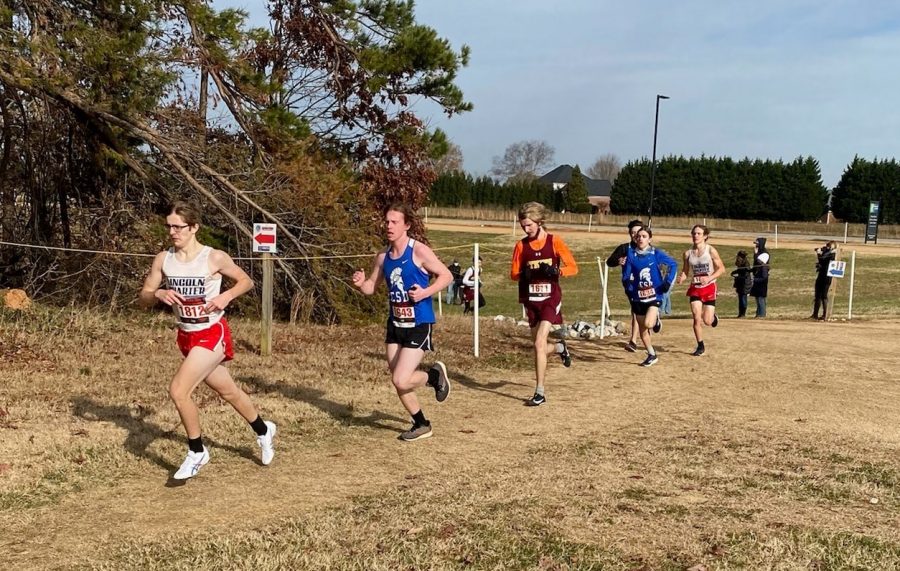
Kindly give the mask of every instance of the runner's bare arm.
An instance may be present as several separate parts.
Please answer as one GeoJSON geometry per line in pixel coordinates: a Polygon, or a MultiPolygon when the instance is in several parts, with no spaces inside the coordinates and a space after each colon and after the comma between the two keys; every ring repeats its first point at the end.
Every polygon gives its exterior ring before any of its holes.
{"type": "Polygon", "coordinates": [[[683,262],[682,271],[680,272],[676,281],[676,284],[680,285],[687,277],[687,271],[690,266],[689,263],[689,256],[690,250],[686,250],[683,255],[683,262]]]}
{"type": "Polygon", "coordinates": [[[725,271],[725,267],[717,251],[714,247],[710,246],[710,254],[712,259],[714,271],[709,277],[708,281],[711,281],[722,275],[725,271]]]}
{"type": "Polygon", "coordinates": [[[376,286],[383,278],[383,266],[385,253],[381,252],[376,256],[370,276],[366,279],[364,271],[362,269],[355,271],[352,277],[353,285],[359,289],[366,295],[372,295],[375,291],[376,286]]]}
{"type": "Polygon", "coordinates": [[[219,311],[224,309],[236,298],[248,292],[253,289],[254,283],[248,274],[236,264],[228,254],[220,250],[213,250],[209,257],[210,274],[218,273],[229,278],[235,282],[234,286],[209,301],[206,307],[206,311],[219,311]]]}
{"type": "Polygon", "coordinates": [[[438,258],[431,248],[417,241],[413,250],[413,261],[435,277],[432,283],[426,288],[421,288],[415,285],[409,290],[408,295],[414,302],[418,302],[446,289],[453,279],[452,275],[447,267],[438,258]]]}
{"type": "Polygon", "coordinates": [[[147,308],[152,308],[159,300],[170,306],[182,302],[182,297],[173,290],[164,289],[160,289],[163,279],[162,268],[166,253],[165,251],[158,254],[154,259],[150,271],[145,280],[139,295],[139,302],[142,307],[147,308]]]}

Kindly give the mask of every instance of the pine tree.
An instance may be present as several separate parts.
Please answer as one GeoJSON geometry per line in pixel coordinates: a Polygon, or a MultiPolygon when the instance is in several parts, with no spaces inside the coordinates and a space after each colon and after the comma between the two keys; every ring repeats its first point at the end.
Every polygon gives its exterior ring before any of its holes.
{"type": "Polygon", "coordinates": [[[590,213],[592,208],[588,196],[586,181],[585,180],[578,165],[573,168],[570,182],[564,187],[565,205],[566,210],[578,213],[590,213]]]}

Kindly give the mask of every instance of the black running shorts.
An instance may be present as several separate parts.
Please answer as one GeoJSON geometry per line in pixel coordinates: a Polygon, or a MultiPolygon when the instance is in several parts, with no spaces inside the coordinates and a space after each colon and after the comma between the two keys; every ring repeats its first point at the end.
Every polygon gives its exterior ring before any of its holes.
{"type": "Polygon", "coordinates": [[[644,302],[630,301],[632,314],[643,316],[646,315],[650,307],[660,307],[661,303],[659,300],[649,302],[644,302]]]}
{"type": "Polygon", "coordinates": [[[385,344],[396,344],[406,348],[416,348],[425,351],[433,351],[432,329],[434,325],[429,323],[417,325],[413,327],[405,328],[395,326],[392,320],[388,320],[386,331],[385,344]]]}

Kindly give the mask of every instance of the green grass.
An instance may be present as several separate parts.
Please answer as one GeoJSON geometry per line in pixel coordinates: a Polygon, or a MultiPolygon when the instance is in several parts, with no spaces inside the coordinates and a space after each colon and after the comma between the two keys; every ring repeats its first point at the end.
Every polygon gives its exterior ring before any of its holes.
{"type": "MultiPolygon", "coordinates": [[[[517,301],[517,286],[509,277],[509,268],[514,242],[511,232],[503,235],[429,231],[429,239],[443,261],[448,263],[455,257],[466,269],[472,250],[443,250],[441,249],[479,242],[483,261],[483,291],[487,304],[481,311],[482,315],[491,316],[500,315],[521,317],[521,307],[517,301]]],[[[779,249],[770,251],[772,258],[769,284],[768,315],[774,318],[801,318],[811,315],[816,261],[812,242],[808,250],[779,249]]],[[[900,256],[880,255],[858,252],[856,262],[853,307],[853,316],[871,318],[900,316],[900,304],[896,304],[896,285],[900,279],[900,256]]],[[[563,280],[563,313],[567,322],[583,319],[593,321],[599,319],[601,299],[599,271],[596,260],[597,256],[605,258],[617,243],[579,239],[569,244],[579,265],[579,275],[563,280]]],[[[752,253],[752,244],[748,241],[747,247],[716,246],[728,270],[719,281],[718,313],[724,316],[737,316],[737,299],[729,276],[736,253],[740,248],[752,253]]],[[[628,315],[628,306],[620,285],[620,269],[609,270],[609,296],[613,318],[622,319],[628,315]]],[[[838,281],[833,313],[836,318],[846,318],[848,309],[849,267],[848,262],[848,278],[838,281]]],[[[672,309],[675,317],[690,316],[689,304],[685,295],[686,286],[675,286],[672,297],[672,309]]],[[[661,241],[655,244],[680,261],[687,244],[661,241]]],[[[443,310],[450,315],[462,314],[461,306],[444,306],[443,310]]],[[[756,307],[751,297],[749,301],[751,316],[756,307]]],[[[849,250],[844,259],[849,262],[849,250]]]]}

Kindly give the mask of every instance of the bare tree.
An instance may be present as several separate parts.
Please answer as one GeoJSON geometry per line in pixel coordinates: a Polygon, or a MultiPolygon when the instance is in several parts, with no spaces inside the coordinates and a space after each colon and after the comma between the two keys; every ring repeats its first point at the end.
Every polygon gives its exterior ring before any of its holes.
{"type": "Polygon", "coordinates": [[[433,166],[435,173],[439,175],[463,170],[463,156],[461,148],[457,145],[453,143],[448,143],[448,149],[446,153],[439,158],[433,160],[433,166]]]}
{"type": "Polygon", "coordinates": [[[621,170],[621,161],[614,153],[606,153],[598,158],[588,170],[588,176],[598,180],[607,180],[613,183],[621,170]]]}
{"type": "Polygon", "coordinates": [[[538,173],[552,166],[555,150],[550,144],[542,140],[529,140],[513,143],[507,147],[503,157],[494,157],[491,172],[494,176],[505,179],[522,180],[539,176],[538,173]]]}

